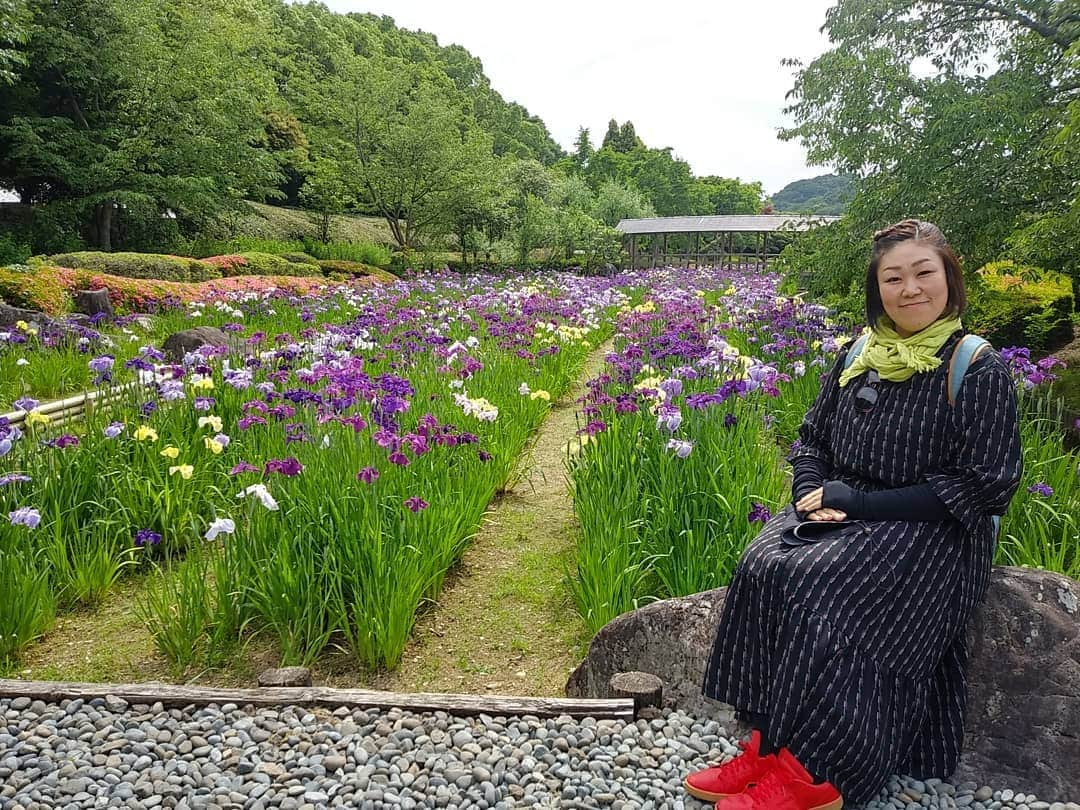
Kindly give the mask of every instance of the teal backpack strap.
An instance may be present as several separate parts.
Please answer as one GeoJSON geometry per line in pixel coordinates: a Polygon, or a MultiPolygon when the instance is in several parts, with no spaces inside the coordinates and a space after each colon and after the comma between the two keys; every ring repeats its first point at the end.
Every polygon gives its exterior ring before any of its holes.
{"type": "MultiPolygon", "coordinates": [[[[955,348],[950,361],[948,376],[948,398],[950,406],[954,406],[965,374],[971,364],[985,349],[990,348],[989,342],[978,336],[969,334],[962,337],[955,348]]],[[[1000,533],[1001,515],[990,515],[995,544],[1000,533]]]]}
{"type": "Polygon", "coordinates": [[[855,359],[861,352],[869,336],[869,333],[865,333],[852,343],[847,353],[844,364],[844,369],[848,369],[855,359]]]}
{"type": "Polygon", "coordinates": [[[948,374],[948,399],[950,407],[954,405],[966,372],[971,364],[985,348],[991,347],[987,340],[975,335],[969,334],[963,336],[955,347],[950,362],[948,374]]]}

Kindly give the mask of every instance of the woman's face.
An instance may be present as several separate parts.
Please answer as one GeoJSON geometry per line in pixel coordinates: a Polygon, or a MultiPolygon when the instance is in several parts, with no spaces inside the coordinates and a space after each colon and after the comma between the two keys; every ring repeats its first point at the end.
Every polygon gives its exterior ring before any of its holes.
{"type": "Polygon", "coordinates": [[[895,325],[897,333],[904,337],[908,337],[935,322],[947,308],[949,295],[944,263],[934,249],[915,240],[907,240],[897,244],[881,255],[877,272],[877,282],[884,310],[895,325]]]}

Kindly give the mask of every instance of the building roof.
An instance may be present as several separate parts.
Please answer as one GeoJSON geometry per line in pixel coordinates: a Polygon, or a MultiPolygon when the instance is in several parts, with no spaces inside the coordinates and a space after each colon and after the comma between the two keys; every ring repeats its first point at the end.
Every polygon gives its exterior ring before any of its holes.
{"type": "Polygon", "coordinates": [[[781,214],[764,215],[735,215],[662,217],[639,219],[622,219],[615,228],[625,234],[716,232],[751,232],[800,231],[838,220],[838,216],[781,214]]]}

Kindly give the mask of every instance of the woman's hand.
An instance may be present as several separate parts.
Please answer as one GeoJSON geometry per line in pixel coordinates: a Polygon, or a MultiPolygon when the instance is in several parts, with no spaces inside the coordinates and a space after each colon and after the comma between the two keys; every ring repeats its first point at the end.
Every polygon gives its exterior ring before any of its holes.
{"type": "Polygon", "coordinates": [[[847,514],[842,511],[826,507],[812,512],[807,515],[807,520],[820,521],[841,521],[846,520],[847,514]]]}
{"type": "Polygon", "coordinates": [[[823,487],[819,487],[807,493],[796,502],[795,507],[797,512],[807,515],[807,519],[820,521],[825,520],[841,521],[846,519],[846,513],[836,509],[822,506],[823,487]]]}

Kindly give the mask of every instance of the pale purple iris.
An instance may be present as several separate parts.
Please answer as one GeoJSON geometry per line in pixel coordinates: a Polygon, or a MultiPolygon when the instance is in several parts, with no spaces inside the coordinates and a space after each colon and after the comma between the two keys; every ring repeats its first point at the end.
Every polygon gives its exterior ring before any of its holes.
{"type": "Polygon", "coordinates": [[[660,383],[660,389],[664,391],[669,399],[672,399],[679,396],[682,392],[683,388],[682,380],[674,378],[669,378],[660,383]]]}
{"type": "Polygon", "coordinates": [[[104,436],[109,439],[115,439],[124,431],[125,425],[120,422],[112,422],[103,429],[104,436]]]}
{"type": "Polygon", "coordinates": [[[37,509],[30,507],[20,507],[9,513],[9,520],[12,525],[23,525],[30,529],[34,529],[40,524],[41,516],[37,509]]]}
{"type": "Polygon", "coordinates": [[[216,403],[215,399],[211,397],[196,397],[193,402],[193,406],[195,410],[204,411],[209,411],[213,409],[216,403]]]}
{"type": "Polygon", "coordinates": [[[666,449],[673,451],[676,456],[681,459],[687,458],[691,453],[693,449],[693,443],[689,441],[677,439],[670,439],[666,446],[666,449]]]}
{"type": "Polygon", "coordinates": [[[105,375],[112,371],[115,363],[114,356],[106,355],[91,359],[88,363],[89,369],[100,375],[105,375]]]}
{"type": "Polygon", "coordinates": [[[39,401],[27,396],[23,396],[13,402],[16,408],[29,412],[37,408],[40,403],[39,401]]]}
{"type": "Polygon", "coordinates": [[[11,451],[13,444],[12,440],[6,436],[0,439],[0,459],[11,451]]]}
{"type": "Polygon", "coordinates": [[[241,460],[229,471],[229,475],[232,476],[247,472],[260,472],[260,468],[245,461],[241,460]]]}
{"type": "Polygon", "coordinates": [[[20,473],[8,473],[0,477],[0,487],[7,486],[11,484],[29,482],[32,480],[30,476],[20,473]]]}
{"type": "Polygon", "coordinates": [[[656,424],[657,429],[666,429],[669,433],[673,433],[682,425],[683,417],[679,409],[672,406],[662,405],[659,411],[656,424]]]}

